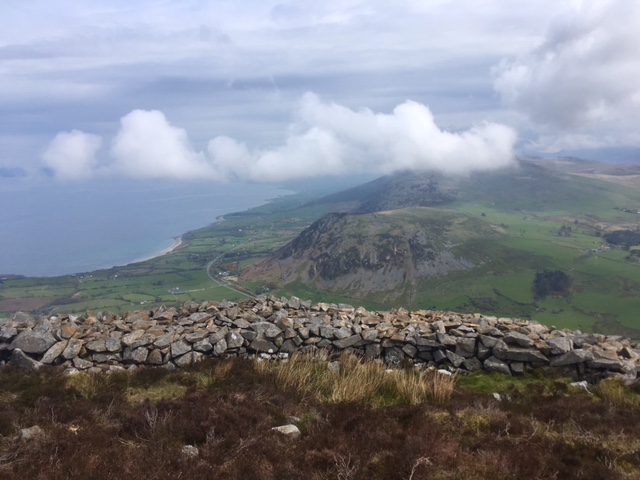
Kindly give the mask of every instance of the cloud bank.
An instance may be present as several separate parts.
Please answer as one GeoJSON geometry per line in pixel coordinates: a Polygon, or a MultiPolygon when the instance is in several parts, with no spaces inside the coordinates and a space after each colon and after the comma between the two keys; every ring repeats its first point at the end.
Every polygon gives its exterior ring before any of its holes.
{"type": "Polygon", "coordinates": [[[618,144],[639,145],[640,141],[636,126],[640,118],[640,42],[640,3],[626,0],[596,2],[579,2],[549,29],[542,43],[536,48],[524,53],[516,60],[503,62],[494,70],[495,78],[494,86],[508,105],[525,114],[539,129],[543,144],[550,148],[588,148],[618,144]]]}
{"type": "Polygon", "coordinates": [[[58,178],[69,180],[79,180],[88,178],[94,175],[97,169],[98,164],[96,153],[101,145],[102,141],[99,136],[90,134],[78,130],[74,130],[69,132],[59,132],[47,147],[42,156],[45,166],[52,170],[58,178]]]}
{"type": "Polygon", "coordinates": [[[514,159],[513,148],[516,141],[516,131],[502,124],[485,123],[461,132],[448,132],[437,126],[429,107],[411,100],[396,106],[390,114],[378,113],[368,109],[354,110],[338,104],[323,102],[316,94],[308,93],[302,97],[295,112],[295,119],[289,126],[288,135],[281,145],[266,149],[252,148],[231,137],[217,136],[208,142],[206,151],[197,151],[190,142],[186,131],[170,124],[161,111],[135,110],[123,117],[105,162],[98,166],[95,156],[100,144],[100,137],[78,131],[58,134],[48,147],[42,159],[62,179],[82,179],[93,175],[104,174],[138,178],[172,178],[182,180],[230,180],[272,182],[308,177],[373,172],[382,174],[404,169],[437,171],[447,174],[464,174],[475,171],[500,168],[510,165],[514,159]]]}

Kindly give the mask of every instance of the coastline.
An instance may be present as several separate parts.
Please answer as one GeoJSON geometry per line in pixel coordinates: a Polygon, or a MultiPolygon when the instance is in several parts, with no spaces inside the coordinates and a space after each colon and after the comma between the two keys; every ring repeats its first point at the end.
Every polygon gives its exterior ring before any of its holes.
{"type": "Polygon", "coordinates": [[[173,237],[174,243],[170,246],[156,253],[146,257],[134,260],[131,264],[138,263],[151,260],[162,256],[167,255],[186,245],[186,242],[184,241],[182,236],[173,237]]]}

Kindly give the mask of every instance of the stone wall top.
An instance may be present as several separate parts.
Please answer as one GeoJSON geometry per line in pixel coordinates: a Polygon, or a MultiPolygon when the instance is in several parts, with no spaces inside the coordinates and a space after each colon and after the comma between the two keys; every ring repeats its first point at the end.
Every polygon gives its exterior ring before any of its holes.
{"type": "Polygon", "coordinates": [[[636,381],[640,358],[640,345],[622,337],[555,329],[532,321],[472,314],[425,310],[411,311],[402,308],[384,312],[377,312],[342,304],[312,303],[293,297],[289,299],[262,296],[243,302],[187,302],[179,308],[165,307],[116,315],[109,313],[39,317],[17,312],[12,318],[0,320],[0,361],[38,370],[43,365],[60,365],[67,368],[92,372],[113,371],[145,365],[173,368],[189,365],[206,357],[243,356],[259,356],[263,358],[286,358],[293,353],[325,349],[336,356],[350,350],[370,360],[380,359],[390,365],[434,365],[470,371],[483,370],[517,374],[536,368],[560,368],[576,378],[594,381],[607,377],[619,377],[629,383],[636,381]]]}

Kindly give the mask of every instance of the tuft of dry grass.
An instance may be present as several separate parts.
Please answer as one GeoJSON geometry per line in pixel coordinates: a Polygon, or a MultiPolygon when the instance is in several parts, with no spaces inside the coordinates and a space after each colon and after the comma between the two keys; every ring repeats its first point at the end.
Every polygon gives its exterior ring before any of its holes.
{"type": "Polygon", "coordinates": [[[595,388],[595,393],[607,403],[610,408],[621,408],[623,409],[636,408],[640,406],[640,396],[625,386],[621,380],[612,378],[601,381],[595,388]]]}
{"type": "Polygon", "coordinates": [[[353,402],[362,402],[373,406],[402,405],[416,405],[426,401],[440,404],[446,403],[452,394],[455,383],[455,376],[442,375],[435,371],[401,370],[389,370],[380,362],[364,362],[361,358],[349,353],[342,353],[339,362],[329,363],[327,353],[322,351],[311,354],[295,354],[286,362],[269,362],[259,361],[255,363],[256,370],[263,374],[269,372],[274,374],[277,383],[283,388],[294,388],[304,394],[312,395],[332,403],[353,402]]]}

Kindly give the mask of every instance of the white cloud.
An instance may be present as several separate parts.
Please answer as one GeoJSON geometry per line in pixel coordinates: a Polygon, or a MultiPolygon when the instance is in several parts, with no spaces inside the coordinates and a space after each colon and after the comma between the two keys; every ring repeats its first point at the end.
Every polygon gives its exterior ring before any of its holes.
{"type": "MultiPolygon", "coordinates": [[[[300,100],[295,121],[289,126],[287,138],[282,145],[267,149],[251,148],[230,137],[218,135],[208,143],[207,152],[198,152],[191,146],[185,130],[171,125],[160,111],[135,110],[122,118],[120,129],[112,143],[111,160],[102,167],[103,172],[135,178],[173,178],[183,180],[232,180],[279,181],[296,178],[369,172],[386,173],[405,169],[437,171],[450,174],[461,174],[473,171],[499,168],[509,165],[514,159],[513,151],[516,135],[512,129],[500,124],[486,123],[462,132],[447,132],[438,127],[428,107],[409,100],[395,108],[391,114],[376,113],[368,109],[356,111],[334,103],[323,102],[317,95],[308,93],[300,100]]],[[[92,161],[94,150],[85,150],[82,165],[80,178],[88,176],[96,163],[92,161]]],[[[48,160],[48,165],[69,178],[68,163],[48,160]]],[[[60,134],[53,143],[59,143],[68,134],[60,134]]],[[[89,138],[85,133],[81,139],[89,138]]]]}
{"type": "Polygon", "coordinates": [[[101,145],[102,141],[99,136],[90,134],[78,130],[74,130],[69,132],[60,132],[56,136],[48,145],[42,156],[45,165],[54,171],[56,177],[66,180],[79,180],[88,178],[94,174],[97,166],[97,162],[96,153],[101,145]]]}
{"type": "Polygon", "coordinates": [[[640,3],[626,0],[601,2],[577,2],[549,31],[541,44],[512,61],[503,61],[495,70],[495,87],[507,104],[525,113],[541,132],[540,146],[565,148],[586,147],[620,144],[640,144],[636,126],[640,118],[640,50],[640,3]]]}
{"type": "Polygon", "coordinates": [[[185,180],[214,178],[214,172],[203,153],[194,151],[190,144],[185,130],[171,125],[160,111],[135,110],[120,119],[121,127],[113,142],[111,152],[114,162],[110,167],[115,173],[134,178],[173,178],[185,180]]]}
{"type": "Polygon", "coordinates": [[[309,93],[302,98],[297,113],[297,121],[290,126],[290,135],[281,147],[253,154],[253,164],[249,171],[252,178],[273,180],[321,175],[370,172],[387,173],[404,169],[437,171],[449,174],[459,174],[508,166],[514,160],[513,149],[517,134],[511,129],[503,125],[488,123],[457,133],[444,131],[438,127],[428,107],[417,102],[407,101],[396,107],[391,114],[376,113],[368,109],[356,111],[338,104],[322,102],[318,96],[309,93]]]}

